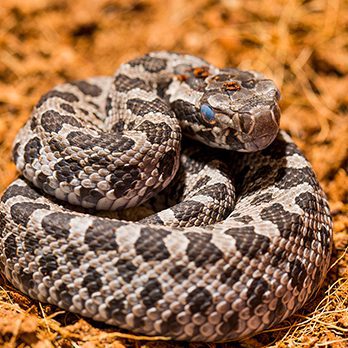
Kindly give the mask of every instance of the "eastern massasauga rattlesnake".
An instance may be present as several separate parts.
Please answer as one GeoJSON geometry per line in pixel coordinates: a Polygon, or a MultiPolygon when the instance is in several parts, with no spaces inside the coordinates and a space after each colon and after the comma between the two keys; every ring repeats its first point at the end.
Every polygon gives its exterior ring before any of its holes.
{"type": "Polygon", "coordinates": [[[332,225],[327,201],[308,162],[288,136],[278,129],[280,113],[278,105],[279,93],[273,82],[258,73],[230,68],[219,69],[196,57],[166,52],[154,52],[122,65],[114,77],[98,77],[57,86],[42,97],[29,120],[19,133],[14,144],[13,157],[22,175],[4,193],[0,207],[0,270],[13,285],[31,297],[103,322],[144,334],[169,336],[177,340],[210,341],[232,340],[254,334],[279,322],[299,309],[318,288],[328,269],[332,239],[332,225]],[[138,222],[125,221],[91,215],[91,210],[118,210],[138,205],[148,200],[147,205],[162,210],[138,222]],[[187,137],[181,146],[181,128],[187,137]]]}

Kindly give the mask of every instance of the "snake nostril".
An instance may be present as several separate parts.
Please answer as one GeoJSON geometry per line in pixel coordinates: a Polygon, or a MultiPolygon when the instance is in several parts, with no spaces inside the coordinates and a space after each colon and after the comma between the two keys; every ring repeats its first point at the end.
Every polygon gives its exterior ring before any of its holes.
{"type": "Polygon", "coordinates": [[[281,94],[279,90],[277,88],[275,91],[275,98],[276,100],[280,100],[281,96],[281,94]]]}

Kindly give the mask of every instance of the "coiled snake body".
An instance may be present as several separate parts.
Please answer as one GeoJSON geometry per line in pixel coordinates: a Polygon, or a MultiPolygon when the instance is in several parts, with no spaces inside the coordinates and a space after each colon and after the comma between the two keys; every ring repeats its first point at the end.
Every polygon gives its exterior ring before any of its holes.
{"type": "Polygon", "coordinates": [[[12,183],[3,195],[0,207],[0,270],[13,285],[34,299],[54,304],[69,311],[143,334],[168,336],[178,340],[209,341],[233,340],[254,334],[279,322],[300,308],[319,286],[327,271],[331,250],[331,219],[326,199],[309,164],[288,136],[282,131],[278,133],[279,115],[279,93],[273,82],[256,73],[229,68],[220,70],[196,57],[165,52],[154,52],[122,65],[114,77],[98,77],[57,86],[41,98],[29,120],[15,140],[12,156],[23,176],[12,183]],[[145,203],[155,209],[166,208],[137,222],[126,221],[89,213],[93,210],[119,210],[145,203]],[[180,156],[181,128],[186,135],[207,145],[186,139],[180,156]]]}

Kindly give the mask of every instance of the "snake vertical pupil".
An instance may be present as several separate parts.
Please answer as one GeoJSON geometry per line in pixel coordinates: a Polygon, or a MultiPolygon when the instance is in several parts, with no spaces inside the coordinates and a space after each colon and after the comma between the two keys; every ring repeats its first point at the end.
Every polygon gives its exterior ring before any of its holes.
{"type": "Polygon", "coordinates": [[[200,109],[202,115],[204,119],[204,120],[211,124],[215,122],[215,114],[213,110],[209,105],[205,104],[203,104],[200,109]]]}

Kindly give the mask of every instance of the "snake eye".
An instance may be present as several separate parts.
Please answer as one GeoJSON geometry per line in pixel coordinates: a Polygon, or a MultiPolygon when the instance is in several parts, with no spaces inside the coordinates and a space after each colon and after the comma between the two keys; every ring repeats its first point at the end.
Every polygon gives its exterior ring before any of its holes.
{"type": "Polygon", "coordinates": [[[208,105],[207,104],[203,104],[200,109],[201,113],[201,114],[203,117],[204,121],[210,124],[215,124],[216,120],[215,117],[215,113],[212,108],[208,105]]]}

